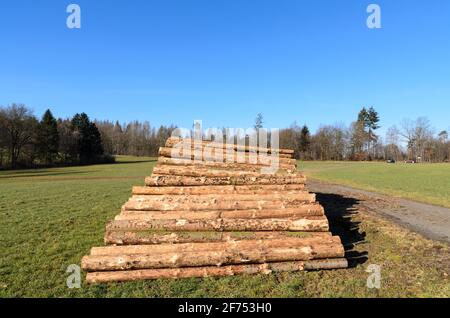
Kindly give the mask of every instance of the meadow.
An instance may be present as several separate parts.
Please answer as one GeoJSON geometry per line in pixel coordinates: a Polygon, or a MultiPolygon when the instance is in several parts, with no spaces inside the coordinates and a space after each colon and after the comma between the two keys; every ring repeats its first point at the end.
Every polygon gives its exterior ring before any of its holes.
{"type": "MultiPolygon", "coordinates": [[[[156,160],[150,158],[118,157],[117,164],[0,172],[0,297],[333,297],[406,297],[410,296],[427,297],[450,297],[448,246],[442,243],[431,241],[363,211],[347,216],[352,222],[343,222],[344,230],[355,234],[354,247],[347,253],[364,255],[368,259],[363,262],[351,262],[351,268],[344,270],[198,279],[168,280],[93,285],[89,286],[83,282],[81,289],[70,289],[66,287],[67,267],[71,264],[80,264],[81,257],[87,254],[92,246],[102,246],[106,222],[119,213],[121,205],[129,198],[132,185],[142,185],[145,176],[150,175],[156,160]],[[372,263],[379,264],[383,267],[382,289],[366,288],[367,266],[372,263]]],[[[357,171],[364,170],[364,166],[326,163],[322,172],[318,163],[301,163],[308,173],[312,176],[338,182],[346,178],[353,182],[369,183],[364,176],[358,177],[357,171]]],[[[404,181],[399,181],[406,193],[408,189],[404,182],[411,180],[411,189],[425,183],[421,176],[427,176],[435,168],[424,166],[405,167],[404,181]],[[412,173],[414,168],[418,169],[419,175],[408,176],[406,172],[412,173]]],[[[448,178],[445,172],[435,172],[439,177],[433,182],[442,182],[440,187],[430,181],[428,186],[440,191],[436,199],[443,203],[448,196],[442,188],[448,178]]],[[[372,171],[382,171],[381,166],[369,164],[367,170],[372,171]]],[[[423,186],[425,195],[433,198],[433,190],[423,186]]],[[[378,173],[373,184],[383,184],[378,173]]],[[[404,167],[390,166],[385,169],[400,169],[404,167]]]]}
{"type": "Polygon", "coordinates": [[[311,178],[333,183],[346,185],[357,188],[381,193],[422,202],[441,206],[450,207],[450,163],[424,164],[407,164],[403,163],[389,164],[382,162],[333,162],[303,161],[298,163],[299,169],[311,178]]]}

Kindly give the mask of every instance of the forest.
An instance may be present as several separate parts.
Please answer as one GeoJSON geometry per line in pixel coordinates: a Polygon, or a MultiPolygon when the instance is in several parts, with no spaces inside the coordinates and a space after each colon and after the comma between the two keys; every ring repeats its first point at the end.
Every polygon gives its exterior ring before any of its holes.
{"type": "Polygon", "coordinates": [[[92,121],[86,113],[77,113],[71,118],[55,118],[49,109],[39,120],[28,107],[21,104],[12,104],[6,107],[0,107],[0,168],[7,169],[46,167],[54,166],[79,165],[101,163],[114,163],[114,155],[121,154],[127,154],[137,156],[152,156],[157,154],[159,148],[170,135],[173,128],[161,126],[157,131],[151,128],[148,122],[141,123],[135,122],[123,125],[97,121],[92,121]]]}
{"type": "Polygon", "coordinates": [[[342,123],[320,126],[313,135],[306,125],[300,127],[294,123],[288,128],[280,130],[280,146],[296,150],[296,157],[305,160],[329,160],[338,161],[342,160],[359,161],[373,161],[388,160],[414,162],[448,162],[450,157],[450,143],[447,130],[437,131],[426,117],[420,117],[414,120],[405,118],[398,126],[387,127],[384,138],[376,133],[380,127],[380,118],[376,110],[372,107],[363,107],[349,127],[342,123]]]}
{"type": "MultiPolygon", "coordinates": [[[[114,155],[157,156],[159,147],[163,146],[166,140],[176,128],[176,125],[154,127],[147,121],[134,121],[127,123],[93,120],[85,113],[77,113],[71,118],[55,118],[51,110],[47,110],[41,118],[37,118],[29,108],[22,104],[12,104],[8,106],[0,106],[0,169],[32,168],[65,165],[73,165],[114,162],[114,155]]],[[[380,127],[380,116],[373,107],[363,107],[349,126],[344,124],[324,125],[320,126],[315,133],[311,133],[307,125],[300,126],[294,123],[289,127],[280,129],[280,147],[294,149],[296,158],[304,160],[330,160],[373,161],[388,160],[418,162],[448,162],[450,157],[450,144],[447,131],[436,131],[426,117],[420,117],[414,120],[406,119],[398,126],[389,127],[384,138],[376,133],[380,127]]],[[[257,114],[253,128],[258,129],[263,127],[264,120],[262,114],[257,114]]]]}

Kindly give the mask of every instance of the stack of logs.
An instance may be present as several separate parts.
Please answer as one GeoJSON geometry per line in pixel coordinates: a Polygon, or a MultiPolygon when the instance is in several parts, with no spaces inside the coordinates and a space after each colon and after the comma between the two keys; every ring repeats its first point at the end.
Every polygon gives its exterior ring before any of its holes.
{"type": "Polygon", "coordinates": [[[82,258],[82,267],[87,273],[87,283],[150,279],[218,276],[308,270],[346,268],[347,264],[340,238],[329,233],[329,225],[322,206],[315,201],[315,195],[305,189],[305,177],[297,171],[292,149],[270,149],[206,142],[195,143],[188,139],[168,138],[165,147],[160,149],[158,163],[150,177],[146,178],[144,187],[134,187],[132,197],[124,205],[120,214],[107,225],[105,241],[109,246],[92,248],[91,254],[82,258]],[[275,155],[278,156],[279,170],[274,174],[263,174],[261,169],[269,166],[275,155]],[[192,152],[177,150],[176,145],[181,142],[192,146],[192,152]],[[223,160],[217,162],[216,151],[223,152],[223,160]],[[240,159],[229,162],[230,155],[240,159]]]}

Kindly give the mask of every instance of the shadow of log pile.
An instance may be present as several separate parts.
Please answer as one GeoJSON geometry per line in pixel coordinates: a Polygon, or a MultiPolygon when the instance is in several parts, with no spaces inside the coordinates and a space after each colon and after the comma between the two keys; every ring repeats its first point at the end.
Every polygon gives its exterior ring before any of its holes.
{"type": "Polygon", "coordinates": [[[316,200],[316,195],[307,191],[305,186],[306,178],[297,171],[292,150],[263,148],[169,138],[165,147],[160,149],[160,156],[151,176],[146,178],[144,187],[134,187],[131,198],[123,205],[121,213],[112,221],[107,224],[105,238],[106,247],[93,247],[90,254],[82,259],[82,267],[87,273],[87,283],[167,278],[200,277],[310,270],[347,268],[348,264],[340,237],[333,235],[323,208],[316,200]],[[278,168],[270,174],[266,168],[278,163],[278,168]]]}
{"type": "Polygon", "coordinates": [[[358,215],[357,207],[360,201],[355,198],[332,193],[318,193],[316,195],[317,200],[324,207],[325,213],[329,221],[330,231],[332,234],[340,237],[345,250],[345,258],[347,259],[349,267],[355,267],[366,262],[368,258],[368,253],[354,250],[354,247],[358,244],[364,243],[366,239],[366,235],[365,232],[360,232],[359,226],[360,222],[353,220],[353,216],[358,215]]]}

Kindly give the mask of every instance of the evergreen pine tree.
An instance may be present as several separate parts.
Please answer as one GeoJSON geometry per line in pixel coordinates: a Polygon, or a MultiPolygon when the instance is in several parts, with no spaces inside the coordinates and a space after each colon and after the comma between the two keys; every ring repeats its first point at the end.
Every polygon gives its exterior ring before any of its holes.
{"type": "Polygon", "coordinates": [[[306,155],[306,153],[310,150],[311,140],[311,136],[308,127],[305,125],[304,125],[301,130],[300,134],[299,143],[299,149],[300,153],[304,158],[306,155]]]}
{"type": "Polygon", "coordinates": [[[59,137],[57,121],[54,117],[49,109],[44,113],[38,127],[37,138],[37,146],[39,157],[47,164],[53,163],[55,159],[58,154],[59,144],[59,137]]]}
{"type": "Polygon", "coordinates": [[[380,127],[378,124],[380,120],[378,114],[375,109],[371,107],[367,110],[364,106],[359,113],[358,118],[356,123],[357,131],[356,129],[357,134],[352,137],[355,139],[356,143],[366,145],[366,153],[371,157],[370,151],[371,147],[373,150],[374,145],[377,141],[378,137],[374,132],[380,127]]]}
{"type": "Polygon", "coordinates": [[[103,155],[104,152],[102,144],[101,135],[96,125],[90,121],[89,117],[84,113],[74,115],[72,122],[72,128],[78,137],[78,151],[79,159],[81,163],[90,163],[94,161],[97,157],[103,155]]]}

